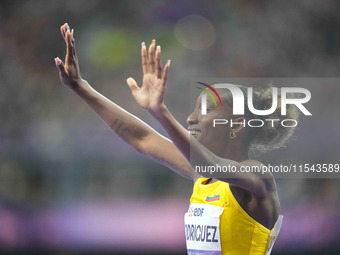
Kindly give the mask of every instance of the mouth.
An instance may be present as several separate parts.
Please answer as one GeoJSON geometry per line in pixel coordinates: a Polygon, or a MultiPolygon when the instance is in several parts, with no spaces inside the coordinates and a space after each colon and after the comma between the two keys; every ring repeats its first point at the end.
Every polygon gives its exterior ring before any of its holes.
{"type": "Polygon", "coordinates": [[[195,137],[196,137],[201,134],[201,131],[199,130],[188,130],[190,134],[191,135],[195,137]]]}

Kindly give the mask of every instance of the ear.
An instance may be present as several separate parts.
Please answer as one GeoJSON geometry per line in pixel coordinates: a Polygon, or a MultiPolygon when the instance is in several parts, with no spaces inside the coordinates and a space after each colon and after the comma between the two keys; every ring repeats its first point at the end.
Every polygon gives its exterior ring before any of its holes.
{"type": "Polygon", "coordinates": [[[246,121],[244,117],[237,117],[239,118],[235,118],[231,120],[232,122],[230,124],[230,131],[233,132],[237,133],[243,129],[246,125],[246,121]]]}

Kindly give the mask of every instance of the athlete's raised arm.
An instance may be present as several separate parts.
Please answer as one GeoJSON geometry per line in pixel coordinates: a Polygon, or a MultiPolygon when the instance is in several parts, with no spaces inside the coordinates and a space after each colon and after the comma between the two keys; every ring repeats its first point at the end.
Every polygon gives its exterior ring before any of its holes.
{"type": "MultiPolygon", "coordinates": [[[[61,28],[61,33],[66,43],[67,50],[64,64],[59,58],[55,59],[56,65],[59,70],[61,82],[68,87],[78,95],[103,119],[118,136],[138,151],[148,156],[157,162],[170,168],[177,173],[185,177],[192,179],[190,171],[190,166],[186,160],[170,140],[161,135],[141,120],[123,109],[93,89],[86,80],[82,79],[80,72],[78,60],[75,47],[74,30],[71,30],[66,22],[61,28]]],[[[150,45],[151,50],[155,45],[154,43],[150,45]]]]}
{"type": "MultiPolygon", "coordinates": [[[[149,51],[149,61],[147,58],[145,44],[142,47],[142,63],[144,71],[143,83],[140,88],[134,79],[130,78],[127,81],[134,97],[140,106],[148,110],[161,124],[168,134],[171,139],[184,156],[190,163],[192,167],[199,166],[207,168],[215,165],[226,166],[230,165],[234,166],[239,170],[242,165],[253,164],[257,163],[250,160],[244,160],[240,162],[232,160],[219,156],[208,149],[205,145],[201,144],[198,140],[190,137],[190,133],[176,121],[167,108],[164,102],[164,96],[166,89],[168,72],[170,65],[170,60],[168,60],[163,71],[161,65],[161,48],[157,45],[155,61],[154,62],[153,53],[149,51]]],[[[222,178],[216,178],[251,192],[257,196],[262,197],[266,195],[266,189],[264,179],[255,174],[249,173],[241,173],[241,171],[236,171],[236,173],[228,173],[222,178]]],[[[200,173],[206,177],[211,177],[210,173],[200,173]]]]}

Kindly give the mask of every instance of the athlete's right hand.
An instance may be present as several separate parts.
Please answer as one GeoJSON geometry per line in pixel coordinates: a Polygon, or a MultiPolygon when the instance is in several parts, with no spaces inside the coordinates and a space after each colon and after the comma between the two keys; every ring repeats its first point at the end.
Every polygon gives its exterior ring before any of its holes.
{"type": "Polygon", "coordinates": [[[74,35],[74,30],[71,31],[67,23],[63,24],[60,29],[60,30],[63,37],[66,43],[66,47],[67,49],[66,53],[65,64],[59,58],[55,58],[55,62],[58,69],[61,82],[65,85],[71,87],[69,88],[74,88],[78,86],[82,80],[81,74],[80,73],[78,59],[76,53],[74,35]]]}
{"type": "Polygon", "coordinates": [[[161,49],[158,45],[155,52],[155,40],[153,40],[149,48],[148,53],[144,41],[142,44],[141,53],[143,73],[143,78],[142,85],[143,86],[139,87],[136,81],[131,77],[127,79],[127,83],[131,90],[133,96],[138,104],[145,109],[146,109],[152,114],[158,114],[165,106],[164,101],[164,97],[166,89],[167,82],[167,78],[170,65],[170,60],[167,61],[166,65],[162,69],[161,60],[161,49]]]}

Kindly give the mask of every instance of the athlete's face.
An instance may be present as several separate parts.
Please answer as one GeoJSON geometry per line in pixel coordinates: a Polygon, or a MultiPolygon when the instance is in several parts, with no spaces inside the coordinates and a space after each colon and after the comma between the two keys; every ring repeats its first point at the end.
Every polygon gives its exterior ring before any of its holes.
{"type": "Polygon", "coordinates": [[[202,144],[210,148],[222,148],[226,145],[226,141],[229,139],[230,125],[217,125],[213,128],[213,119],[225,119],[230,120],[232,117],[232,109],[227,99],[227,93],[222,89],[216,89],[222,100],[222,107],[216,99],[217,106],[214,102],[211,97],[207,96],[207,114],[202,116],[201,111],[201,101],[202,93],[198,98],[196,102],[196,106],[194,110],[187,119],[187,123],[189,124],[188,130],[192,136],[196,139],[202,144]]]}

